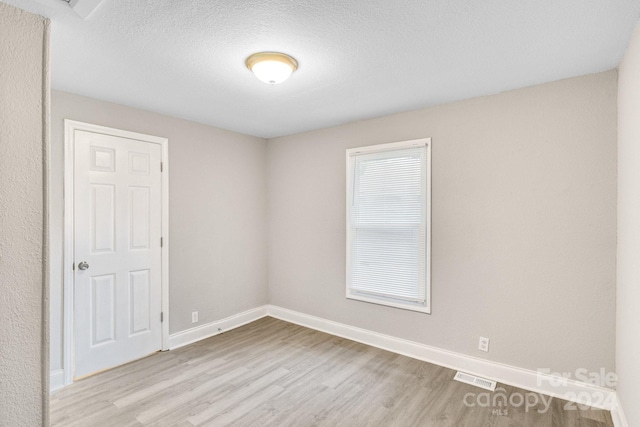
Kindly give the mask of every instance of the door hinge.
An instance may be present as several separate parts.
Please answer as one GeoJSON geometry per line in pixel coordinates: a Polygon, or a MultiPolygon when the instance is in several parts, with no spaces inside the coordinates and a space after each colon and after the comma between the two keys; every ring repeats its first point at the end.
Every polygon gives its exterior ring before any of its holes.
{"type": "Polygon", "coordinates": [[[160,171],[163,172],[163,162],[160,162],[160,171]]]}
{"type": "Polygon", "coordinates": [[[163,237],[161,237],[160,240],[160,246],[163,247],[163,237]]]}
{"type": "Polygon", "coordinates": [[[161,312],[160,319],[160,320],[162,323],[164,319],[163,312],[161,312]]]}

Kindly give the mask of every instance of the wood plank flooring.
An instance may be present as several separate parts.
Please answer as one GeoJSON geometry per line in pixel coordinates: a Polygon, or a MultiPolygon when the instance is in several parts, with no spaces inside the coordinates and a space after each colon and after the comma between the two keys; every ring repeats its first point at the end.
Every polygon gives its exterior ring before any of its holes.
{"type": "Polygon", "coordinates": [[[513,403],[500,406],[501,400],[492,403],[496,394],[452,380],[455,371],[267,317],[242,327],[174,351],[159,353],[142,360],[87,378],[53,394],[51,398],[51,418],[53,426],[259,426],[423,426],[488,427],[521,426],[550,427],[613,427],[608,411],[578,408],[567,410],[567,402],[499,384],[496,393],[502,392],[513,403]],[[518,394],[529,401],[531,408],[521,403],[518,394]]]}

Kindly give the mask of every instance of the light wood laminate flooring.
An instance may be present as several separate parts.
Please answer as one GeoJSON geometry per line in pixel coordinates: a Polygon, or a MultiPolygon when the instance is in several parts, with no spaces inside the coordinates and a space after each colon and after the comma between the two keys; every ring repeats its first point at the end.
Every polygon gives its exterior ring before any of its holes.
{"type": "Polygon", "coordinates": [[[53,426],[227,426],[449,426],[496,427],[511,426],[562,427],[613,427],[608,411],[578,408],[573,404],[508,386],[498,385],[514,405],[485,405],[493,400],[494,393],[452,380],[455,371],[438,366],[268,317],[225,333],[173,351],[163,352],[79,381],[51,396],[51,420],[53,426]],[[535,407],[520,406],[518,394],[531,403],[539,401],[535,407]]]}

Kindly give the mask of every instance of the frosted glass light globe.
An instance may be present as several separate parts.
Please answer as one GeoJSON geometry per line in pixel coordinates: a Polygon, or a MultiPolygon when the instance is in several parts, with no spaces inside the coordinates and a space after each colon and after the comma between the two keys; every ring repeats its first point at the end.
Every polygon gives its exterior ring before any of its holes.
{"type": "Polygon", "coordinates": [[[252,68],[253,72],[259,80],[269,84],[278,84],[288,79],[293,72],[292,68],[287,64],[275,61],[263,61],[255,64],[252,68]]]}
{"type": "Polygon", "coordinates": [[[274,52],[263,52],[254,54],[247,58],[246,63],[247,67],[253,72],[258,79],[268,84],[278,84],[288,79],[297,68],[298,64],[295,59],[285,54],[274,52]]]}

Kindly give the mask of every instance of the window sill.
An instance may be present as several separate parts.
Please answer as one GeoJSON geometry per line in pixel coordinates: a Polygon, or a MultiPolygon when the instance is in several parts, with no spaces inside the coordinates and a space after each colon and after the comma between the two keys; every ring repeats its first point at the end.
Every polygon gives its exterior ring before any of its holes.
{"type": "Polygon", "coordinates": [[[405,302],[381,297],[366,296],[348,291],[346,297],[348,299],[364,302],[387,306],[390,307],[419,312],[427,314],[431,314],[430,305],[428,302],[425,304],[405,302]]]}

